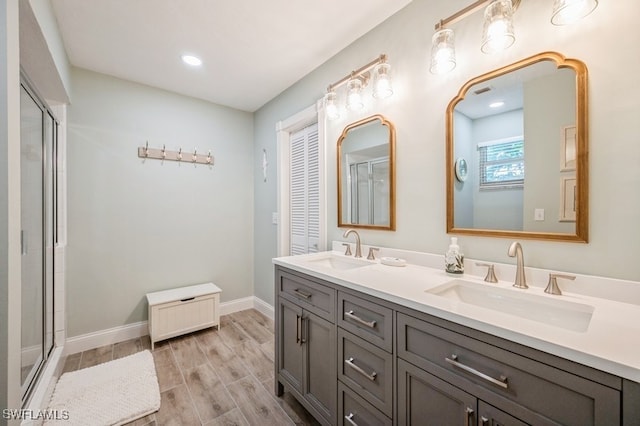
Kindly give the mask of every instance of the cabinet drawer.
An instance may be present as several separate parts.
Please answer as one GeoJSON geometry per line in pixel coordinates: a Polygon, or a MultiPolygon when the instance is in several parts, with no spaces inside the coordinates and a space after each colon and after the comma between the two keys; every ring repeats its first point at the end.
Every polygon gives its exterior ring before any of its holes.
{"type": "Polygon", "coordinates": [[[278,276],[278,290],[281,296],[293,301],[300,306],[332,322],[335,322],[335,299],[336,291],[332,288],[315,281],[310,280],[281,270],[278,276]]]}
{"type": "Polygon", "coordinates": [[[392,352],[393,314],[392,310],[350,294],[338,292],[338,325],[356,335],[380,347],[389,352],[392,352]]]}
{"type": "Polygon", "coordinates": [[[338,425],[343,426],[392,426],[392,420],[386,416],[345,385],[339,382],[338,385],[338,425]]]}
{"type": "Polygon", "coordinates": [[[539,424],[552,424],[559,423],[567,425],[620,424],[620,395],[618,391],[567,372],[505,350],[500,348],[398,312],[397,320],[398,356],[493,405],[500,407],[510,406],[509,412],[522,419],[543,417],[548,420],[539,424]]]}
{"type": "Polygon", "coordinates": [[[393,386],[392,367],[392,355],[354,335],[338,327],[338,378],[357,393],[379,409],[388,416],[392,416],[392,390],[393,386]]]}

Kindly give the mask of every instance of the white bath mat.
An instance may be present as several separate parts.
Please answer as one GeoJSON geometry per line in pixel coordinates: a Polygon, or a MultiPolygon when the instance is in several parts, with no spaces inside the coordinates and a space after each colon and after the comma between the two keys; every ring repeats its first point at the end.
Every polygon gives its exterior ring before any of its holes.
{"type": "Polygon", "coordinates": [[[92,367],[63,374],[56,384],[48,410],[58,413],[59,418],[63,416],[67,419],[47,421],[44,425],[62,425],[66,426],[77,425],[85,426],[112,425],[121,425],[157,411],[160,406],[160,393],[152,354],[146,350],[129,356],[92,367]]]}

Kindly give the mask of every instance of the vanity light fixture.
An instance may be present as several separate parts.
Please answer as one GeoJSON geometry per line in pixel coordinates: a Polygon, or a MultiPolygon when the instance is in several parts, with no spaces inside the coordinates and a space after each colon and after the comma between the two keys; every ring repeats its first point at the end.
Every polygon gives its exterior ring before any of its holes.
{"type": "Polygon", "coordinates": [[[182,61],[187,64],[194,67],[203,65],[202,64],[202,60],[195,56],[186,54],[181,56],[182,61]]]}
{"type": "Polygon", "coordinates": [[[352,75],[351,79],[347,83],[347,94],[346,105],[348,109],[354,111],[362,109],[364,107],[364,103],[362,97],[362,89],[363,85],[362,81],[359,77],[352,75]]]}
{"type": "Polygon", "coordinates": [[[444,74],[454,69],[456,65],[454,35],[453,29],[445,28],[437,31],[432,38],[431,64],[430,71],[434,74],[444,74]]]}
{"type": "Polygon", "coordinates": [[[565,25],[570,24],[590,14],[598,5],[598,0],[554,0],[553,9],[551,20],[551,23],[555,25],[565,25]]]}
{"type": "Polygon", "coordinates": [[[327,116],[329,120],[333,120],[338,119],[340,115],[337,103],[337,96],[335,91],[329,91],[325,96],[325,111],[327,116]]]}
{"type": "Polygon", "coordinates": [[[393,91],[390,73],[390,66],[387,62],[387,58],[386,54],[381,54],[378,58],[352,72],[343,78],[328,86],[324,99],[325,112],[328,120],[334,120],[340,117],[340,106],[338,100],[338,90],[341,86],[346,85],[345,102],[346,109],[356,111],[364,107],[363,91],[367,86],[373,75],[373,83],[372,96],[378,99],[383,99],[392,95],[393,91]]]}
{"type": "MultiPolygon", "coordinates": [[[[515,41],[512,16],[523,0],[478,0],[448,17],[438,22],[435,26],[435,32],[432,38],[431,63],[430,70],[432,74],[441,74],[451,71],[456,65],[454,39],[453,30],[447,27],[484,8],[484,21],[481,47],[481,51],[485,53],[494,53],[510,47],[515,41]]],[[[598,0],[554,0],[551,22],[555,25],[564,25],[572,23],[590,14],[598,6],[598,0]]]]}
{"type": "Polygon", "coordinates": [[[389,73],[390,69],[390,64],[384,62],[377,65],[374,69],[374,84],[373,95],[375,98],[382,99],[389,97],[393,94],[393,90],[389,73]]]}
{"type": "Polygon", "coordinates": [[[484,20],[481,50],[484,53],[495,53],[509,48],[515,41],[512,16],[513,14],[512,0],[495,0],[486,7],[484,14],[484,20]]]}

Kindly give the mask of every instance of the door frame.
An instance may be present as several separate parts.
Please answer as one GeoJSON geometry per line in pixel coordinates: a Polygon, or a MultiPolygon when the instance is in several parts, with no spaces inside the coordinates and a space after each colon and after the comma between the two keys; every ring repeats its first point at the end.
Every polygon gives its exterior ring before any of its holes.
{"type": "Polygon", "coordinates": [[[277,256],[288,256],[290,252],[290,175],[288,166],[290,162],[290,140],[292,134],[314,123],[318,123],[319,171],[320,197],[320,227],[318,251],[326,251],[326,219],[327,215],[326,208],[326,177],[325,116],[322,98],[314,104],[286,119],[277,122],[275,128],[277,136],[277,159],[278,163],[277,174],[277,197],[278,219],[277,244],[277,256]]]}

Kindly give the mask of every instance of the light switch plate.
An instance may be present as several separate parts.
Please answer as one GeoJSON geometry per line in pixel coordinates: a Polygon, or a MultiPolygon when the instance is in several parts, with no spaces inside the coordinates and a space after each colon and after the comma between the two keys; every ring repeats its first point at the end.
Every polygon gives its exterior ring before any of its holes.
{"type": "Polygon", "coordinates": [[[534,220],[537,221],[544,221],[545,212],[544,209],[540,208],[536,208],[534,211],[534,220]]]}

